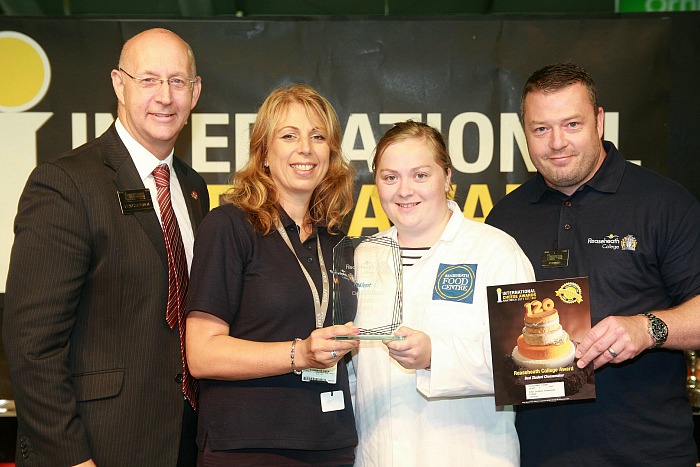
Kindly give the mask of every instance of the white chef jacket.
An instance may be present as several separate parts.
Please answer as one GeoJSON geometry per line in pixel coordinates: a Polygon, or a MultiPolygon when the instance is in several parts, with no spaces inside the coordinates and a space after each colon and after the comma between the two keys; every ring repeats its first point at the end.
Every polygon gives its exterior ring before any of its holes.
{"type": "MultiPolygon", "coordinates": [[[[355,410],[359,441],[356,453],[356,466],[515,466],[519,466],[519,446],[512,407],[496,407],[493,395],[493,380],[486,286],[535,281],[532,265],[514,239],[498,229],[465,218],[456,203],[448,201],[451,217],[437,243],[414,265],[403,269],[403,325],[425,332],[432,340],[431,370],[406,370],[389,357],[387,347],[379,341],[362,341],[353,359],[355,374],[355,410]],[[455,265],[465,271],[474,270],[472,294],[455,299],[445,298],[434,290],[440,271],[455,265]]],[[[397,228],[393,227],[376,235],[397,238],[397,228]]],[[[363,318],[359,308],[355,324],[361,326],[363,318]]]]}

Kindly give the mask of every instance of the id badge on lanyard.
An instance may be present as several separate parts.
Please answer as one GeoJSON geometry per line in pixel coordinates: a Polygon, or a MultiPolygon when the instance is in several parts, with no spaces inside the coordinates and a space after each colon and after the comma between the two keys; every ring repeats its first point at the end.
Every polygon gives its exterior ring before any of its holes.
{"type": "MultiPolygon", "coordinates": [[[[317,248],[323,288],[321,298],[310,275],[298,257],[294,249],[290,239],[286,231],[278,219],[276,226],[278,231],[287,245],[294,255],[309,285],[314,301],[316,328],[321,328],[323,326],[327,312],[330,292],[329,280],[321,247],[319,235],[317,238],[317,248]]],[[[309,382],[326,382],[330,384],[335,384],[337,379],[337,362],[333,367],[322,369],[314,369],[314,368],[302,370],[302,381],[309,382]]]]}

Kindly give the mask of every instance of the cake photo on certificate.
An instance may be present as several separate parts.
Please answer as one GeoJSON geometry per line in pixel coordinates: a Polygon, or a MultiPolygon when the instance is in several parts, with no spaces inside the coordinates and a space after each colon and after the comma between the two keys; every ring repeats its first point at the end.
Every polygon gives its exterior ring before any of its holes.
{"type": "Polygon", "coordinates": [[[575,346],[560,323],[559,314],[552,299],[546,298],[542,302],[535,300],[524,304],[525,311],[523,332],[517,337],[517,343],[512,352],[512,358],[517,365],[529,369],[555,368],[566,367],[573,363],[575,354],[575,346]]]}
{"type": "Polygon", "coordinates": [[[594,366],[591,362],[583,368],[578,368],[575,354],[578,345],[591,329],[589,285],[587,276],[521,283],[487,286],[495,402],[497,406],[571,401],[578,400],[595,399],[595,383],[594,366]]]}

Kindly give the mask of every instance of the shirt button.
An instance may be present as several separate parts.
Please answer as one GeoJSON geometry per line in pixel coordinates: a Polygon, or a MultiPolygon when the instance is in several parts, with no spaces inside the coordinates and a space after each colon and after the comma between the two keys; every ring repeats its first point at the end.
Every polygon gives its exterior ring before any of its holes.
{"type": "Polygon", "coordinates": [[[571,225],[569,224],[565,224],[564,227],[565,230],[569,230],[571,229],[571,225]]]}
{"type": "Polygon", "coordinates": [[[312,263],[313,262],[313,258],[309,257],[308,256],[307,261],[308,263],[312,263]]]}
{"type": "Polygon", "coordinates": [[[184,376],[180,373],[175,376],[175,382],[180,383],[182,383],[183,377],[184,376]]]}
{"type": "Polygon", "coordinates": [[[571,201],[566,201],[565,204],[566,207],[571,207],[572,204],[571,201]]]}

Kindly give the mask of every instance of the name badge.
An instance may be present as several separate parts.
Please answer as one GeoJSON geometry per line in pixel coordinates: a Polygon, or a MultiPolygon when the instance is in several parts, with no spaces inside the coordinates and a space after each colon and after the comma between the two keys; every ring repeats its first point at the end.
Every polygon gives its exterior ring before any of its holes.
{"type": "Polygon", "coordinates": [[[120,206],[122,213],[126,215],[138,212],[153,211],[154,207],[149,189],[137,189],[139,190],[118,191],[120,206]]]}
{"type": "Polygon", "coordinates": [[[554,250],[545,250],[543,254],[542,259],[541,266],[544,268],[548,268],[567,267],[569,259],[569,249],[556,249],[554,250]]]}
{"type": "Polygon", "coordinates": [[[337,362],[333,367],[322,369],[313,368],[302,370],[302,381],[307,382],[325,382],[331,384],[335,384],[337,377],[337,362]]]}
{"type": "Polygon", "coordinates": [[[338,391],[327,392],[320,395],[321,399],[321,406],[323,412],[327,412],[343,410],[345,407],[344,399],[342,391],[338,390],[338,391]]]}

